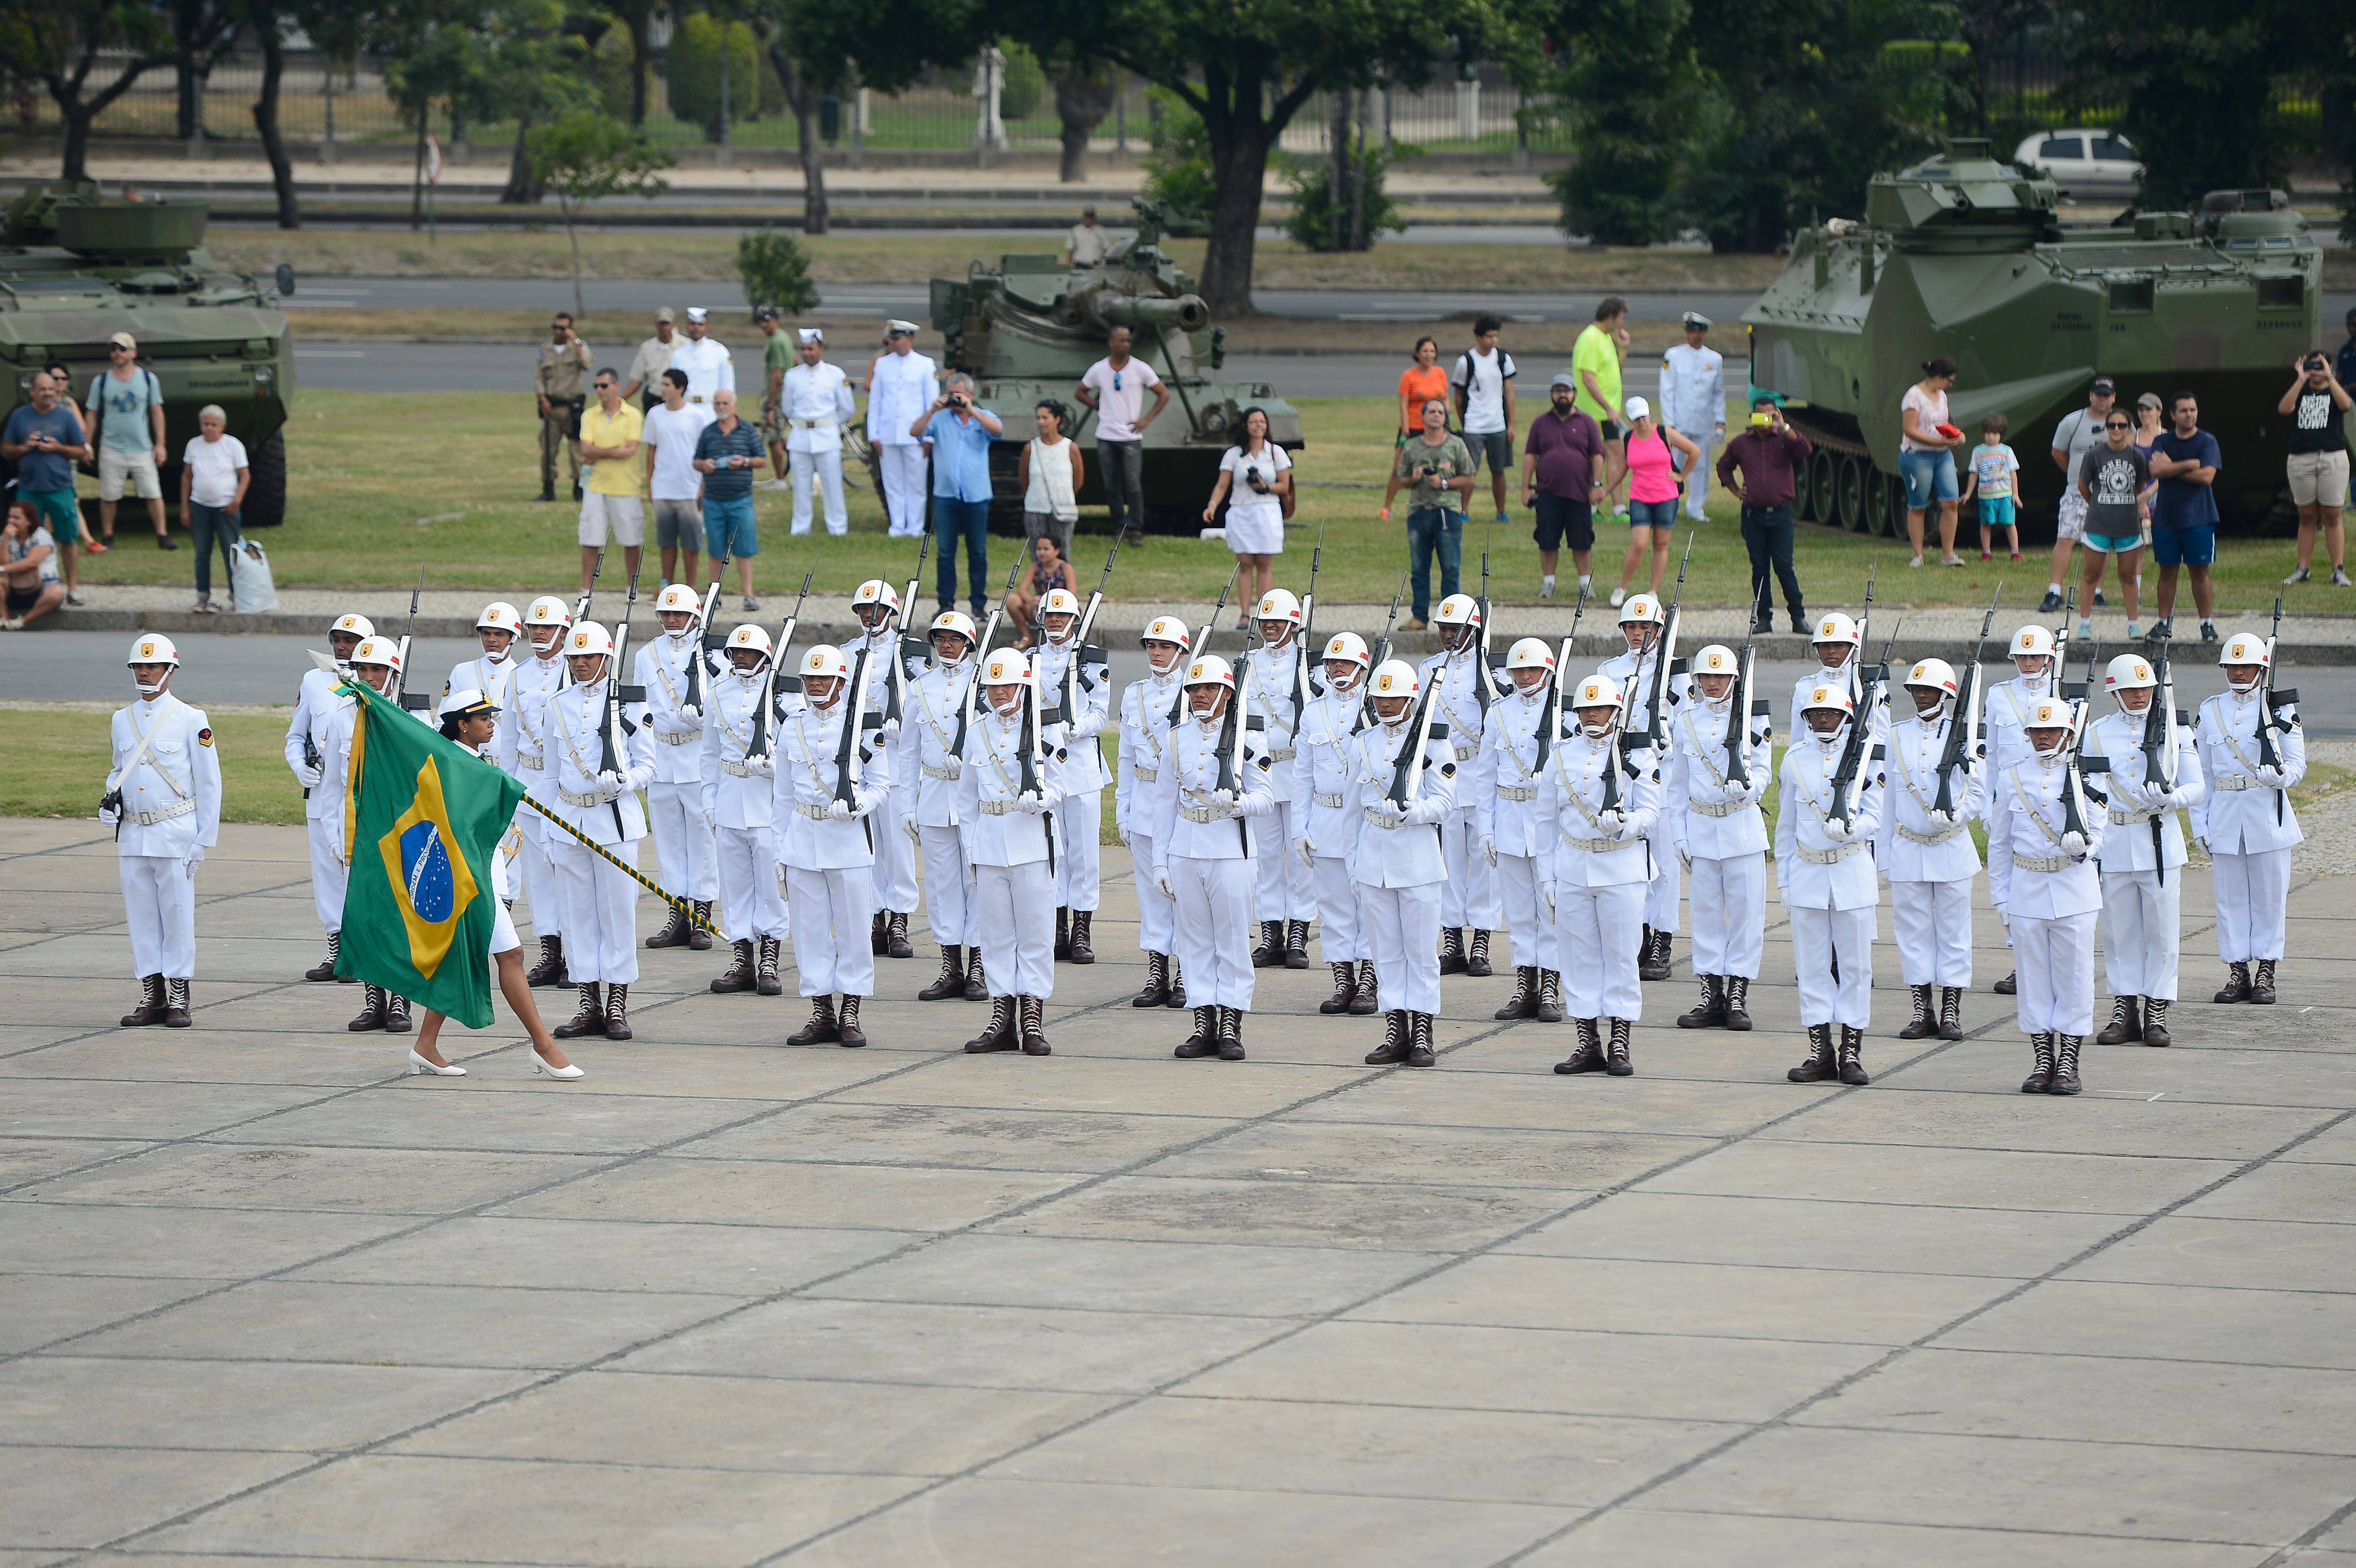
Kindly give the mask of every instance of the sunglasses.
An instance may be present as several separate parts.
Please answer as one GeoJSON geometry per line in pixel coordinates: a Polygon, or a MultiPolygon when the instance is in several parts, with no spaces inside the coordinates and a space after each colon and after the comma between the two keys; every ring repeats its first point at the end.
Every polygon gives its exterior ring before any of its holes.
{"type": "Polygon", "coordinates": [[[2126,430],[2130,428],[2129,421],[2122,420],[2113,420],[2106,422],[2106,428],[2115,430],[2126,430]]]}

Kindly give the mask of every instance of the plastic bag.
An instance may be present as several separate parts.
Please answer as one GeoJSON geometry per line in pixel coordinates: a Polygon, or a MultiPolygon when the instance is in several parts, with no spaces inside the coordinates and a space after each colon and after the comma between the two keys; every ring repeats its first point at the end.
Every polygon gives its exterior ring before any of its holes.
{"type": "Polygon", "coordinates": [[[230,583],[233,612],[244,614],[271,613],[278,607],[273,574],[264,550],[251,539],[241,538],[230,549],[230,583]]]}

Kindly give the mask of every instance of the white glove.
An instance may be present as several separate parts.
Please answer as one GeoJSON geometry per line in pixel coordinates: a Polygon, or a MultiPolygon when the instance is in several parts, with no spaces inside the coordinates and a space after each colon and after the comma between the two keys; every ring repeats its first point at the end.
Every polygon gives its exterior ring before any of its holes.
{"type": "Polygon", "coordinates": [[[781,901],[788,896],[788,883],[787,869],[782,862],[775,862],[776,884],[781,901]]]}
{"type": "Polygon", "coordinates": [[[895,718],[887,718],[883,723],[880,730],[881,736],[887,741],[895,737],[900,732],[901,721],[895,718]]]}
{"type": "Polygon", "coordinates": [[[680,709],[680,718],[690,726],[700,726],[703,719],[703,713],[700,706],[692,705],[685,705],[680,709]]]}
{"type": "Polygon", "coordinates": [[[1837,844],[1846,843],[1854,837],[1854,827],[1851,822],[1837,818],[1826,817],[1823,824],[1823,831],[1827,837],[1837,844]]]}
{"type": "Polygon", "coordinates": [[[1377,815],[1395,824],[1405,821],[1408,810],[1386,795],[1375,801],[1371,807],[1377,815]]]}
{"type": "Polygon", "coordinates": [[[901,821],[905,832],[917,847],[921,848],[922,835],[919,824],[911,816],[904,816],[901,821]]]}
{"type": "Polygon", "coordinates": [[[1933,808],[1928,814],[1928,818],[1934,827],[1942,827],[1953,826],[1956,820],[1956,815],[1952,811],[1933,808]]]}
{"type": "Polygon", "coordinates": [[[2279,768],[2262,765],[2254,769],[2254,775],[2258,783],[2265,787],[2277,789],[2286,787],[2286,773],[2279,768]]]}
{"type": "Polygon", "coordinates": [[[1681,866],[1689,870],[1693,862],[1688,843],[1681,841],[1675,846],[1681,866]]]}
{"type": "Polygon", "coordinates": [[[776,767],[774,756],[759,756],[747,758],[747,767],[756,776],[772,780],[776,777],[776,767]]]}
{"type": "Polygon", "coordinates": [[[1129,847],[1130,840],[1127,830],[1116,822],[1115,827],[1117,840],[1121,847],[1129,847]]]}
{"type": "Polygon", "coordinates": [[[1499,862],[1498,850],[1494,837],[1483,837],[1480,842],[1480,848],[1491,869],[1496,868],[1499,862]]]}
{"type": "Polygon", "coordinates": [[[184,858],[183,862],[184,869],[188,878],[193,880],[197,868],[206,858],[206,848],[200,845],[192,848],[184,858]]]}
{"type": "Polygon", "coordinates": [[[1315,848],[1312,841],[1306,834],[1294,838],[1293,846],[1305,868],[1313,871],[1315,848]]]}
{"type": "Polygon", "coordinates": [[[617,772],[608,771],[598,774],[595,781],[608,801],[618,801],[625,793],[626,786],[623,777],[617,772]]]}
{"type": "Polygon", "coordinates": [[[2075,860],[2083,859],[2088,848],[2086,838],[2081,832],[2070,831],[2062,835],[2061,847],[2064,854],[2075,860]]]}
{"type": "Polygon", "coordinates": [[[961,756],[950,754],[946,757],[944,766],[949,780],[953,782],[961,779],[963,765],[961,756]]]}
{"type": "Polygon", "coordinates": [[[299,764],[294,769],[298,782],[305,790],[316,788],[323,782],[324,767],[315,767],[308,764],[299,764]]]}
{"type": "Polygon", "coordinates": [[[702,813],[702,818],[707,833],[716,833],[716,814],[709,809],[702,813]]]}
{"type": "Polygon", "coordinates": [[[828,819],[838,822],[850,820],[851,816],[851,804],[837,798],[830,803],[827,813],[828,819]]]}
{"type": "Polygon", "coordinates": [[[1232,808],[1237,801],[1237,793],[1231,789],[1218,788],[1209,793],[1208,799],[1212,805],[1224,808],[1232,808]]]}
{"type": "Polygon", "coordinates": [[[1550,918],[1558,914],[1556,884],[1551,880],[1539,884],[1539,893],[1550,918]]]}
{"type": "Polygon", "coordinates": [[[1015,802],[1018,810],[1028,816],[1039,816],[1044,811],[1044,805],[1041,795],[1035,791],[1024,791],[1018,795],[1015,802]]]}
{"type": "Polygon", "coordinates": [[[112,827],[119,823],[122,816],[113,807],[102,805],[98,813],[98,819],[102,825],[112,827]]]}
{"type": "Polygon", "coordinates": [[[1162,896],[1174,901],[1174,891],[1166,866],[1155,866],[1152,874],[1155,887],[1162,896]]]}
{"type": "Polygon", "coordinates": [[[1597,818],[1598,828],[1608,837],[1621,837],[1628,820],[1626,812],[1613,807],[1599,813],[1597,818]]]}

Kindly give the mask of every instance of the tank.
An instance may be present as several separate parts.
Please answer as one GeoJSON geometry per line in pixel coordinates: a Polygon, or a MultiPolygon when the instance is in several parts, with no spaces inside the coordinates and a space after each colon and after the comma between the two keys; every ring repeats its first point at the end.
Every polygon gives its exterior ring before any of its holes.
{"type": "Polygon", "coordinates": [[[2064,477],[2047,454],[2058,421],[2085,405],[2096,373],[2114,377],[2126,410],[2142,392],[2193,391],[2222,456],[2215,494],[2227,527],[2262,526],[2284,492],[2287,417],[2276,411],[2295,354],[2319,346],[2321,252],[2281,191],[2214,192],[2199,213],[2128,211],[2107,228],[2062,229],[2054,185],[1992,160],[1987,142],[1956,140],[1946,157],[1869,182],[1864,222],[1836,219],[1799,234],[1787,269],[1746,314],[1753,387],[1787,399],[1787,418],[1817,446],[1797,493],[1795,514],[1864,533],[1904,534],[1903,487],[1897,475],[1901,399],[1925,360],[1944,354],[1961,367],[1950,396],[1950,420],[1976,443],[1982,418],[2001,412],[2020,460],[2023,535],[2051,539],[2064,477]]]}
{"type": "MultiPolygon", "coordinates": [[[[1225,328],[1215,325],[1190,277],[1158,248],[1167,224],[1162,203],[1137,198],[1137,231],[1094,268],[1071,269],[1055,254],[1004,254],[994,270],[977,261],[963,280],[932,280],[931,325],[945,336],[947,366],[973,375],[980,400],[1004,420],[1007,435],[993,445],[991,528],[1000,532],[1022,532],[1022,494],[1015,478],[1022,444],[1033,434],[1032,410],[1041,399],[1054,399],[1071,411],[1066,432],[1087,445],[1095,432],[1095,412],[1073,399],[1080,376],[1105,353],[1107,336],[1117,325],[1133,329],[1132,355],[1146,361],[1170,385],[1171,403],[1145,432],[1141,480],[1149,531],[1197,534],[1223,453],[1237,438],[1244,411],[1256,405],[1269,415],[1270,439],[1294,453],[1304,445],[1299,413],[1267,384],[1221,381],[1225,328]]],[[[1090,461],[1077,502],[1101,506],[1105,499],[1098,465],[1090,461]]]]}
{"type": "MultiPolygon", "coordinates": [[[[227,431],[247,447],[252,479],[241,522],[247,528],[276,526],[284,518],[286,490],[283,430],[294,385],[287,318],[275,307],[278,292],[251,276],[219,270],[201,244],[209,208],[203,203],[104,197],[94,182],[34,182],[0,214],[0,360],[7,370],[1,416],[28,399],[31,377],[46,361],[61,360],[71,372],[73,401],[85,407],[91,379],[109,367],[107,339],[120,330],[137,339],[139,363],[155,374],[165,397],[166,464],[162,476],[168,507],[177,507],[179,453],[198,431],[199,409],[217,402],[227,413],[227,431]]],[[[291,272],[282,267],[278,287],[292,288],[291,272]]]]}

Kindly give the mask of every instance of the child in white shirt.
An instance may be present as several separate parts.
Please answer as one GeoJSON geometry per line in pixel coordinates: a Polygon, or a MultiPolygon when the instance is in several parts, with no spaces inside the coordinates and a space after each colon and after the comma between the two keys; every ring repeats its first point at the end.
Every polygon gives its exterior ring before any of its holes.
{"type": "Polygon", "coordinates": [[[2009,535],[2010,560],[2021,560],[2016,506],[2016,485],[2020,464],[2012,448],[2003,441],[2009,424],[2002,414],[1989,414],[1982,423],[1982,443],[1971,453],[1962,499],[1967,505],[1978,494],[1983,563],[1992,560],[1993,535],[1999,532],[2009,535]]]}

